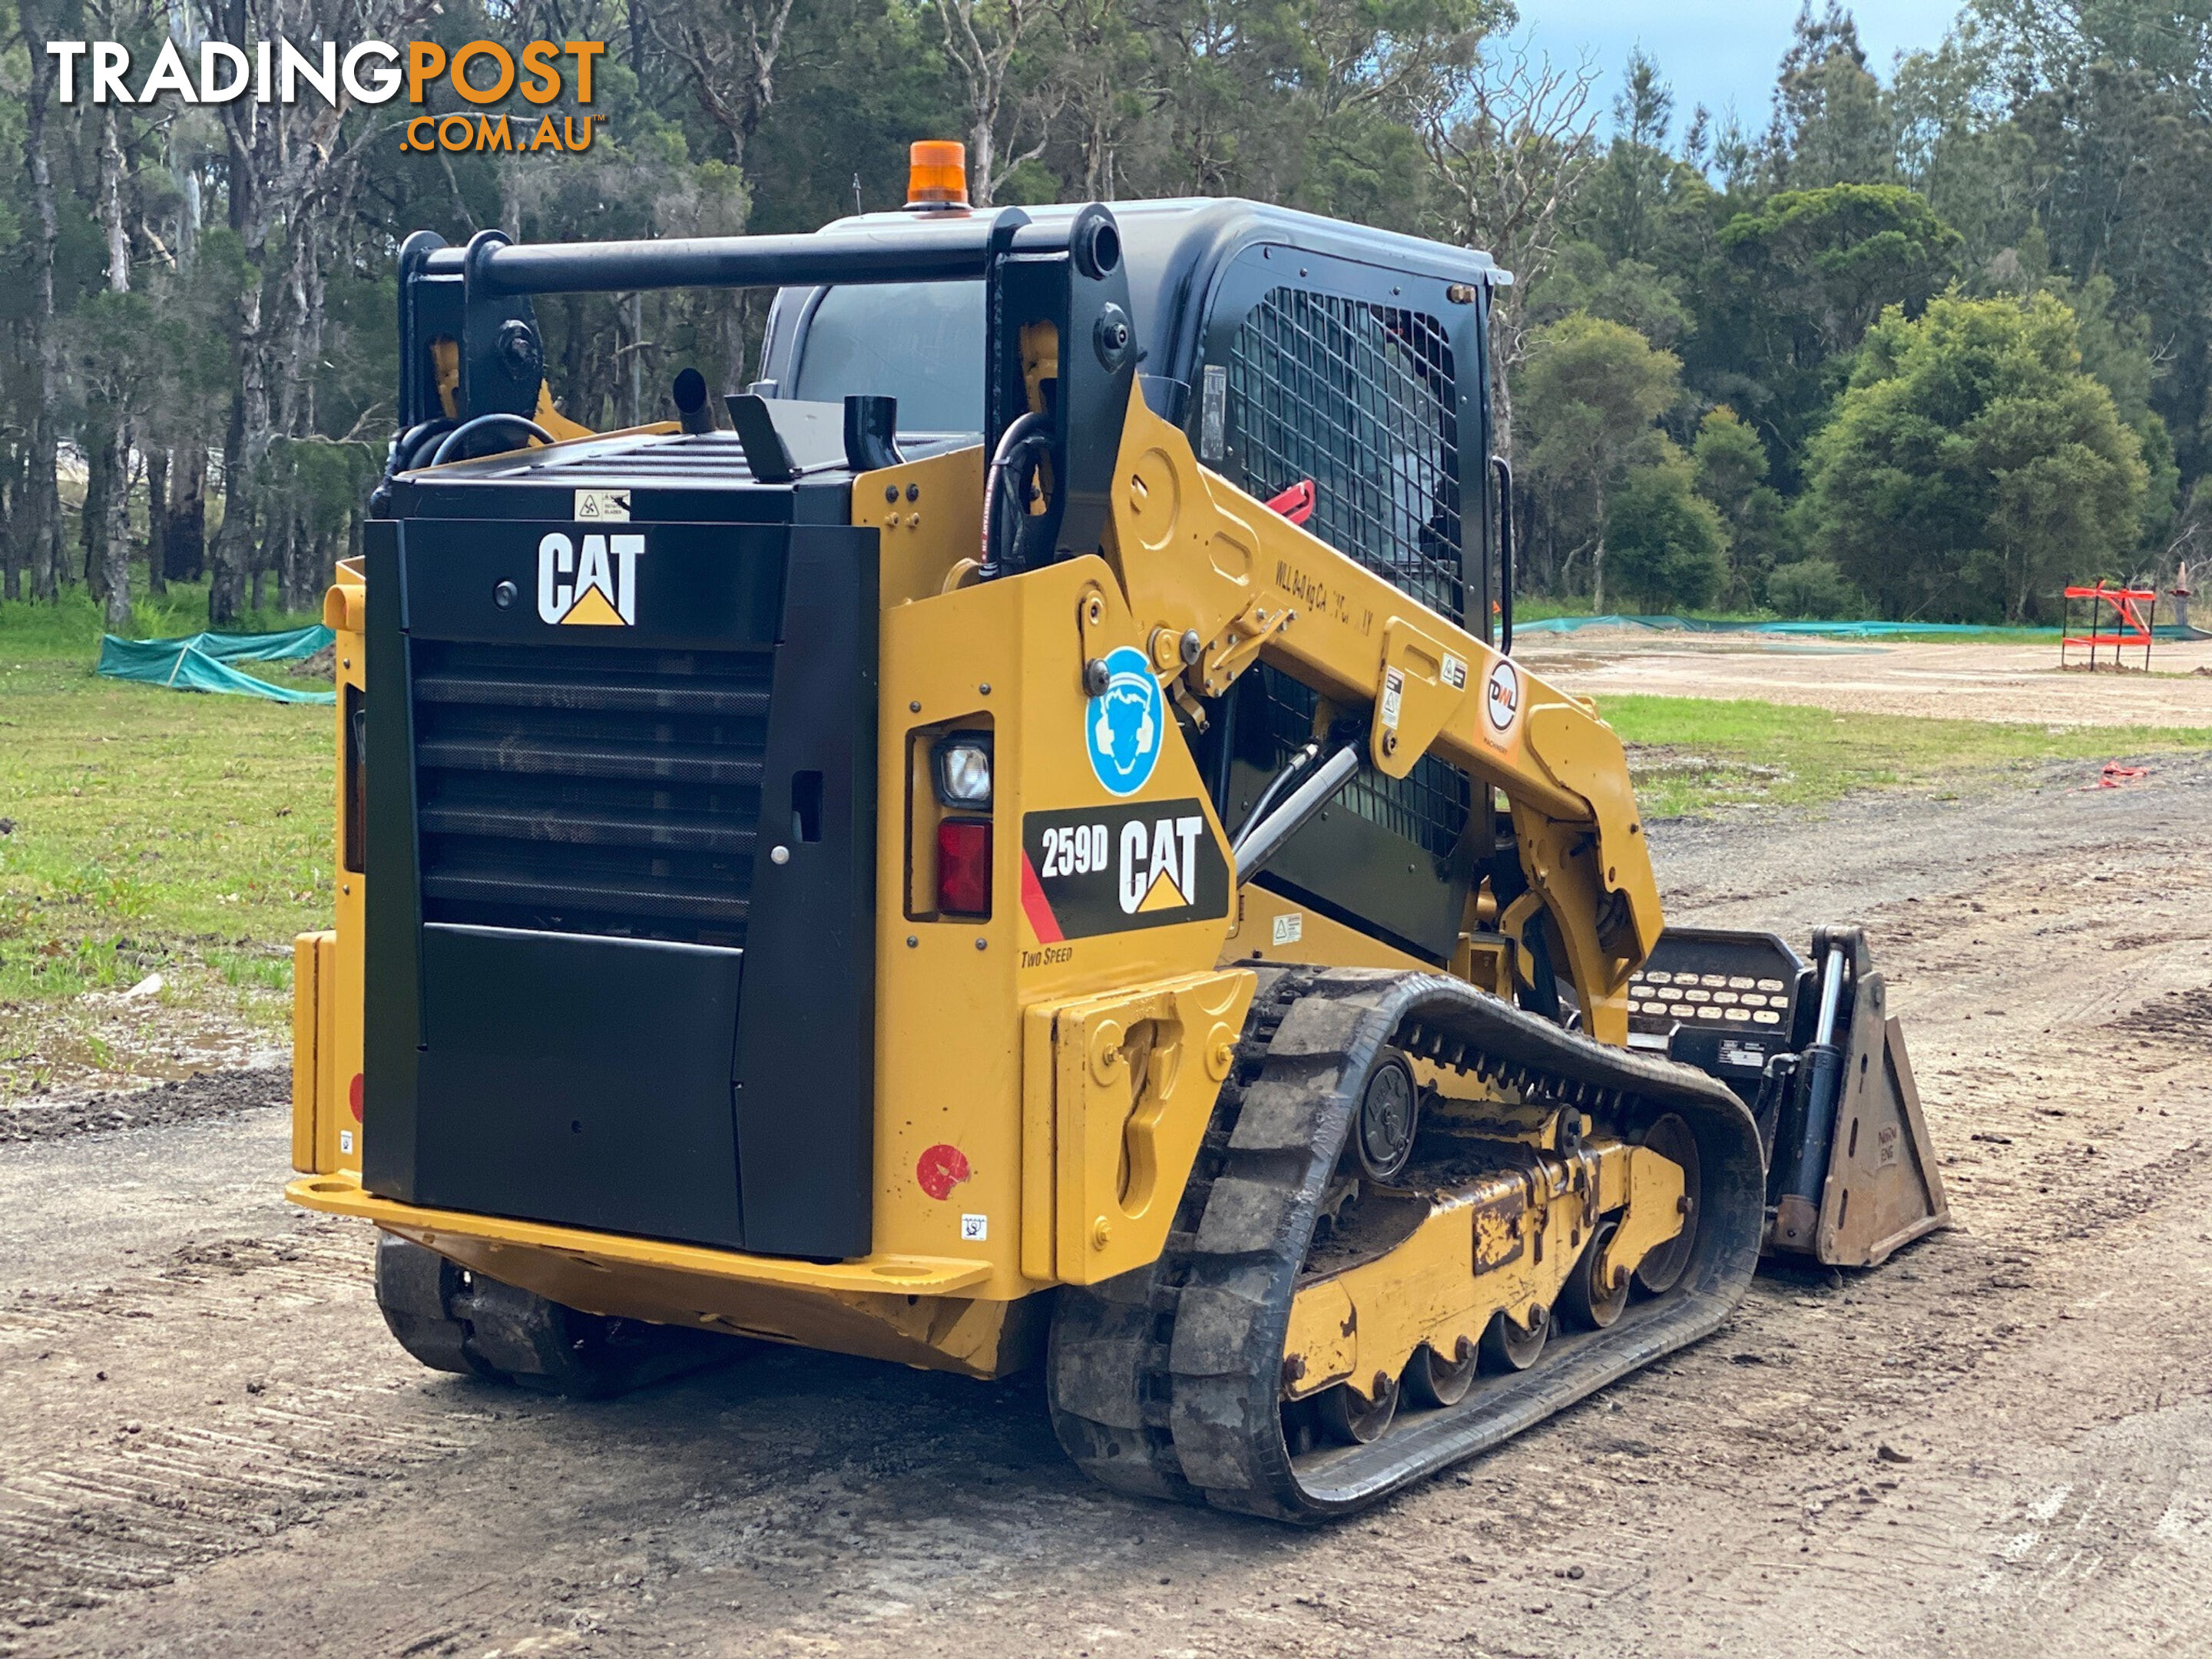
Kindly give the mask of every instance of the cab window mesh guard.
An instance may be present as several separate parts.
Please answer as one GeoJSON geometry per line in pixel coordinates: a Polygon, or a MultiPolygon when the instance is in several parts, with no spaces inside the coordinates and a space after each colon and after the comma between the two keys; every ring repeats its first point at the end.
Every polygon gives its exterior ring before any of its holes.
{"type": "Polygon", "coordinates": [[[1229,422],[1251,493],[1264,499],[1308,477],[1316,484],[1316,506],[1307,529],[1455,622],[1464,622],[1454,356],[1437,319],[1423,313],[1297,289],[1276,288],[1247,314],[1233,342],[1228,377],[1229,422]]]}
{"type": "MultiPolygon", "coordinates": [[[[1440,324],[1425,313],[1283,286],[1271,290],[1245,318],[1234,338],[1228,370],[1228,422],[1249,493],[1264,499],[1308,477],[1316,484],[1316,506],[1306,529],[1436,611],[1464,623],[1454,357],[1440,324]]],[[[1445,763],[1426,756],[1401,781],[1366,769],[1344,791],[1343,802],[1355,814],[1445,858],[1460,838],[1472,799],[1468,778],[1445,763]]],[[[1288,677],[1264,668],[1261,675],[1279,760],[1310,737],[1313,693],[1288,677]]]]}

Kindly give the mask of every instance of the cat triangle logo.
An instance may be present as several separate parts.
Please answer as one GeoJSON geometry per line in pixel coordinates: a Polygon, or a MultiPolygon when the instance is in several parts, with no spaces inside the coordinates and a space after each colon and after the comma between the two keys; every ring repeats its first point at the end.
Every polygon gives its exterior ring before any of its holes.
{"type": "Polygon", "coordinates": [[[545,623],[610,627],[635,624],[637,562],[647,551],[643,533],[584,534],[580,550],[570,535],[554,532],[544,536],[538,545],[538,613],[545,623]]]}
{"type": "Polygon", "coordinates": [[[592,586],[585,590],[559,621],[564,625],[624,626],[624,621],[599,587],[592,586]]]}
{"type": "Polygon", "coordinates": [[[1193,902],[1173,880],[1169,872],[1163,870],[1152,880],[1146,895],[1136,908],[1139,914],[1188,907],[1193,902]]]}

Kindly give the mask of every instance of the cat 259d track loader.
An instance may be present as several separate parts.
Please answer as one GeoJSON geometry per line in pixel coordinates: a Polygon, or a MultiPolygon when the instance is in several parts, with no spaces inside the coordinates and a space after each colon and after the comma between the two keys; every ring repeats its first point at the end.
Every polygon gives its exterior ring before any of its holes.
{"type": "Polygon", "coordinates": [[[299,943],[293,1200],[378,1224],[377,1296],[394,1335],[428,1365],[576,1394],[608,1393],[716,1356],[732,1333],[994,1377],[1039,1360],[1068,1454],[1110,1487],[1304,1522],[1339,1515],[1476,1452],[1716,1328],[1765,1250],[1870,1264],[1946,1216],[1904,1048],[1861,936],[1668,932],[1619,738],[1512,658],[1507,471],[1490,463],[1486,325],[1500,271],[1483,255],[1234,200],[967,211],[955,167],[914,207],[801,235],[571,246],[411,238],[400,255],[401,425],[361,557],[341,567],[325,616],[339,633],[337,927],[299,943]],[[696,371],[676,382],[677,422],[598,434],[562,419],[544,386],[568,307],[537,315],[532,296],[742,285],[776,289],[759,382],[715,407],[696,371]]]}

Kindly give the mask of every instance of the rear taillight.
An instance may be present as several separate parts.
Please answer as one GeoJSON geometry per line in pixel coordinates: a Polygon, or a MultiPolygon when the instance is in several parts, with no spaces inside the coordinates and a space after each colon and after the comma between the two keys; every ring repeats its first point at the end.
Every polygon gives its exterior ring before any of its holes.
{"type": "Polygon", "coordinates": [[[983,917],[990,914],[992,824],[986,821],[947,818],[939,824],[937,839],[938,909],[944,913],[983,917]]]}

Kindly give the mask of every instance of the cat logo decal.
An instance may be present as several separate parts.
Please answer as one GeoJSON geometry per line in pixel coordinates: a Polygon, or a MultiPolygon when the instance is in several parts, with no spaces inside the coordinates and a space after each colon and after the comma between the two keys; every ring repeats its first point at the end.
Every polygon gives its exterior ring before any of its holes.
{"type": "Polygon", "coordinates": [[[542,620],[549,624],[625,627],[636,623],[636,563],[646,552],[646,538],[641,533],[584,534],[580,552],[571,535],[556,532],[544,536],[538,549],[538,611],[542,620]]]}

